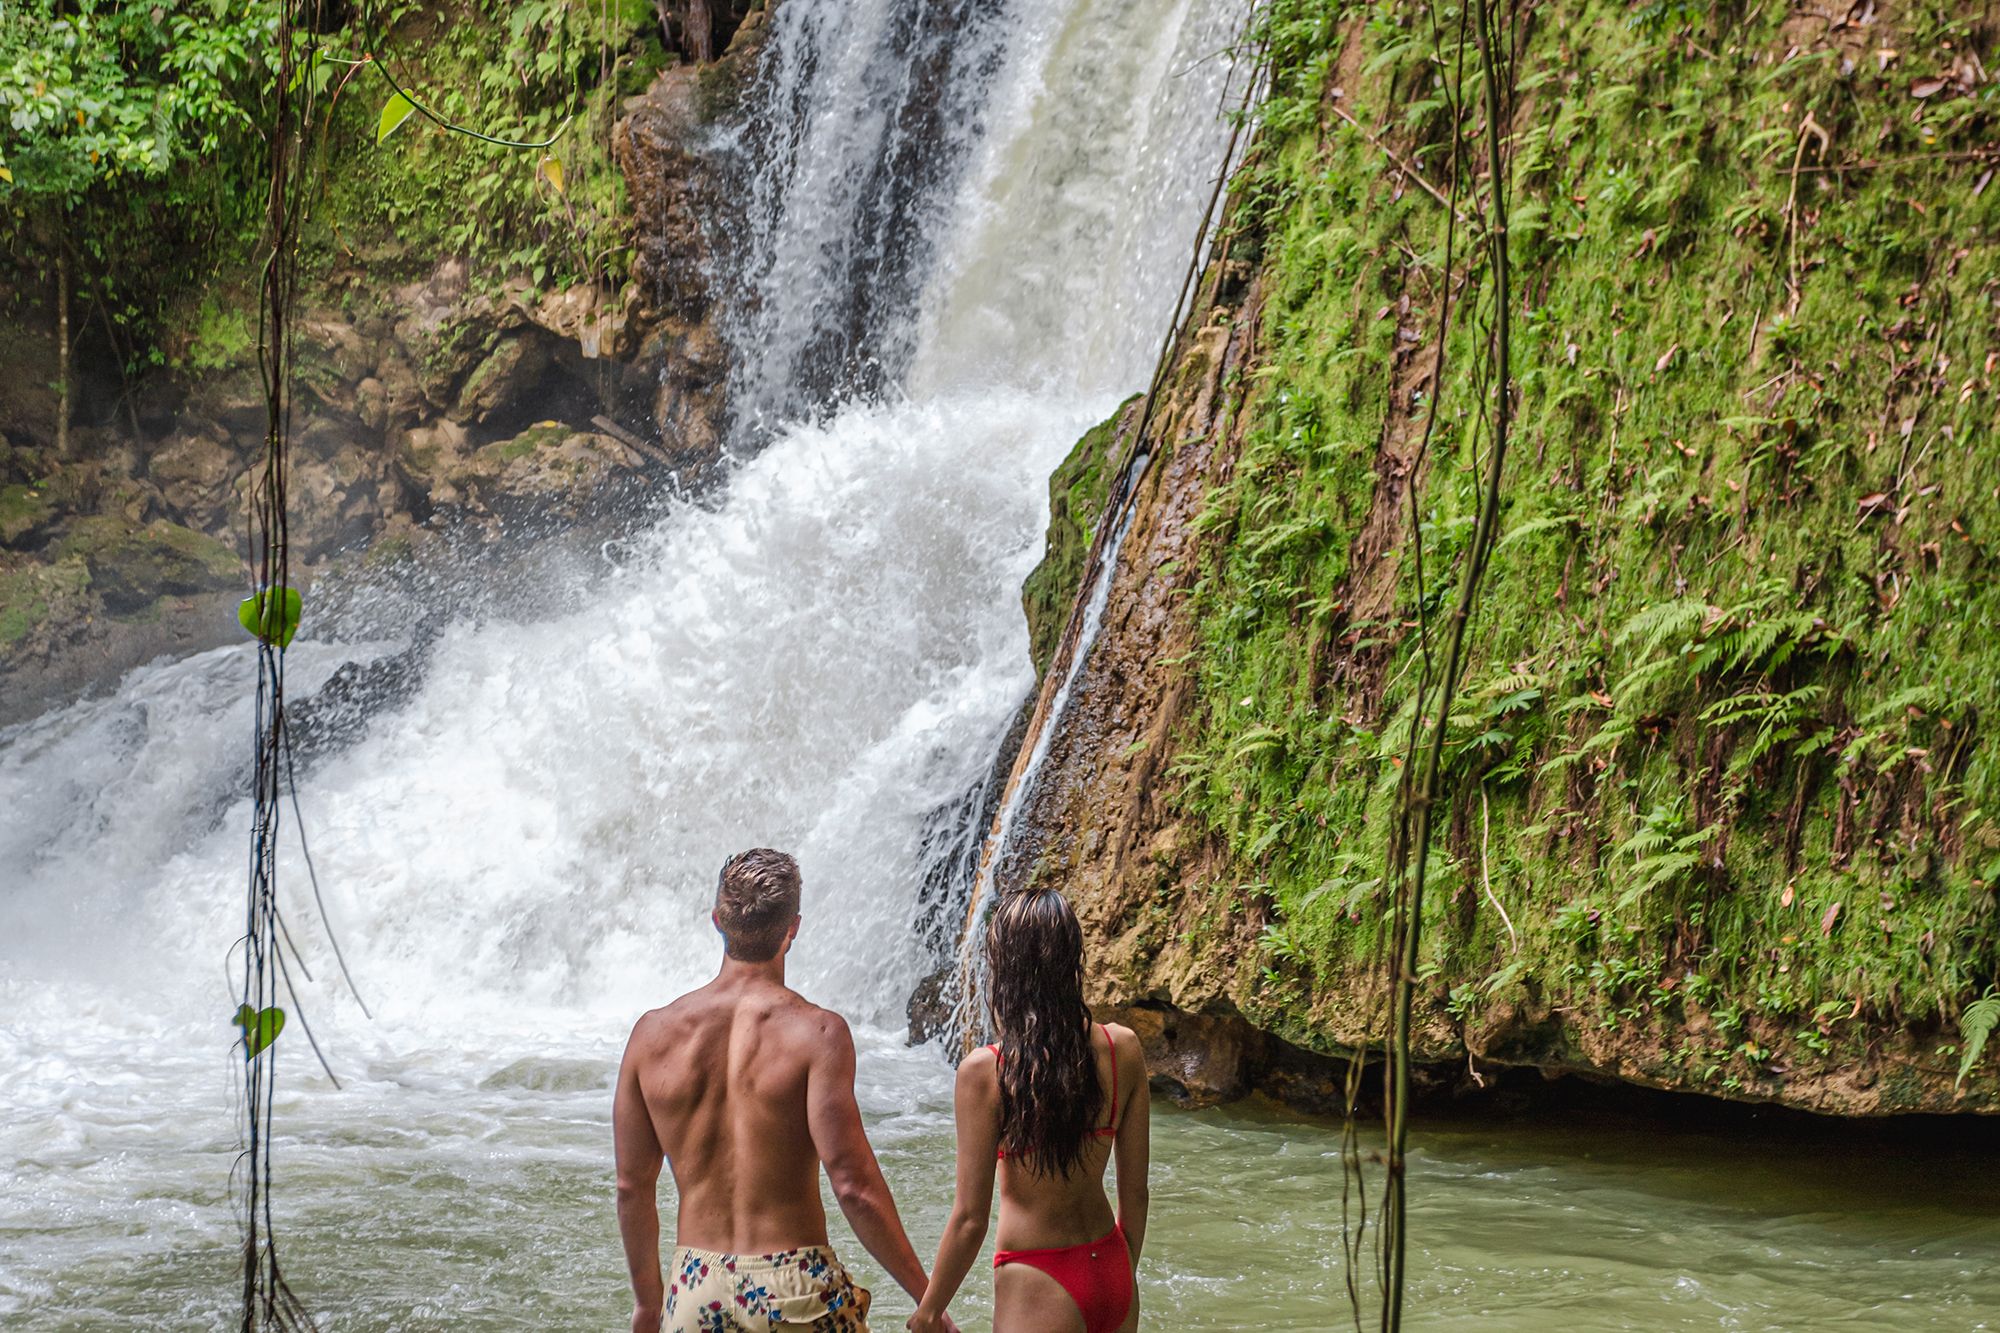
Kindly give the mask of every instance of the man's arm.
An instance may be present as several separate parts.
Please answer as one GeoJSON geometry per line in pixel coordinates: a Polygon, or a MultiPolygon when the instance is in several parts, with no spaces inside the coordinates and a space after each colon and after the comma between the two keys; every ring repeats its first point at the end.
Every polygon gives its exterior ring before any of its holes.
{"type": "Polygon", "coordinates": [[[922,1299],[927,1277],[902,1225],[895,1204],[866,1135],[854,1092],[855,1052],[849,1027],[838,1015],[826,1013],[823,1019],[808,1077],[808,1113],[811,1138],[844,1216],[866,1249],[914,1300],[922,1299]]]}
{"type": "Polygon", "coordinates": [[[634,1297],[633,1333],[657,1333],[662,1317],[664,1294],[659,1258],[659,1229],[657,1183],[664,1155],[644,1100],[638,1073],[643,1017],[628,1043],[617,1080],[613,1112],[616,1165],[616,1209],[634,1297]]]}

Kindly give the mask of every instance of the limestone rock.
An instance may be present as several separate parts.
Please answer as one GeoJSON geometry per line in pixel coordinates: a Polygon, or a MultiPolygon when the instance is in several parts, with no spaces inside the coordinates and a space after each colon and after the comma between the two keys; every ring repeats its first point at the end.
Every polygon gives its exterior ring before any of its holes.
{"type": "Polygon", "coordinates": [[[549,363],[550,355],[544,339],[529,331],[503,336],[488,354],[471,370],[460,388],[452,415],[457,420],[484,420],[501,404],[519,399],[535,382],[549,363]]]}
{"type": "Polygon", "coordinates": [[[572,518],[584,516],[619,477],[633,477],[644,469],[645,459],[636,451],[608,434],[575,431],[557,422],[543,422],[509,440],[484,446],[447,474],[447,481],[463,494],[471,507],[509,519],[572,518]]]}
{"type": "Polygon", "coordinates": [[[222,589],[241,578],[241,563],[230,548],[203,533],[159,519],[140,527],[115,516],[94,516],[73,521],[57,546],[58,559],[80,559],[88,570],[90,586],[113,614],[138,611],[162,595],[182,595],[222,589]]]}
{"type": "Polygon", "coordinates": [[[51,522],[56,514],[55,508],[41,491],[26,485],[13,485],[0,489],[0,545],[11,547],[18,545],[51,522]]]}

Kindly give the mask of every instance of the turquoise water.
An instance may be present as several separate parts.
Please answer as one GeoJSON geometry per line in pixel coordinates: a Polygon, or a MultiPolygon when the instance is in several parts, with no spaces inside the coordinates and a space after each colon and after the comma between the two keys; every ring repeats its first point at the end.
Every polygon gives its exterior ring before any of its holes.
{"type": "MultiPolygon", "coordinates": [[[[1985,1329],[2000,1309],[2000,1213],[1990,1150],[1925,1147],[1903,1139],[1696,1128],[1582,1112],[1497,1122],[1466,1111],[1419,1125],[1412,1175],[1412,1328],[1443,1330],[1985,1329]]],[[[496,1062],[443,1052],[381,1057],[339,1093],[318,1085],[280,1100],[279,1221],[291,1282],[330,1330],[620,1328],[629,1309],[610,1196],[607,1084],[614,1050],[496,1062]]],[[[9,1329],[218,1328],[229,1324],[234,1228],[222,1196],[230,1145],[202,1138],[203,1120],[162,1104],[156,1090],[175,1083],[221,1089],[226,1072],[140,1067],[65,1096],[61,1121],[8,1129],[16,1165],[0,1236],[0,1310],[9,1329]]],[[[1345,1326],[1337,1124],[1255,1101],[1196,1112],[1157,1108],[1153,1220],[1141,1279],[1148,1327],[1196,1330],[1320,1330],[1345,1326]]],[[[950,1203],[949,1072],[936,1054],[864,1034],[862,1098],[886,1169],[920,1249],[929,1251],[950,1203]]],[[[843,1232],[835,1240],[877,1296],[877,1328],[898,1329],[910,1306],[843,1232]]],[[[983,1328],[991,1283],[980,1266],[958,1311],[967,1330],[983,1328]]]]}

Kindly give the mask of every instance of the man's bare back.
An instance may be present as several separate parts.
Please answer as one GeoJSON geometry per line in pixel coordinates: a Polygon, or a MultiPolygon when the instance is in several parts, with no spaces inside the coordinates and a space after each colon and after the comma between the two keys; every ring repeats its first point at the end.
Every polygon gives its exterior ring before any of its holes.
{"type": "Polygon", "coordinates": [[[869,1295],[854,1284],[830,1250],[817,1173],[823,1164],[836,1199],[859,1240],[913,1298],[921,1298],[927,1280],[867,1139],[854,1092],[855,1049],[845,1020],[806,1001],[785,986],[785,959],[800,924],[798,866],[783,854],[759,848],[730,859],[723,869],[713,919],[725,942],[725,956],[715,980],[638,1020],[619,1071],[613,1110],[619,1222],[634,1294],[633,1333],[694,1326],[675,1307],[710,1308],[731,1319],[748,1312],[774,1323],[797,1323],[818,1330],[864,1329],[869,1295]],[[678,1198],[675,1270],[671,1287],[661,1276],[656,1182],[663,1163],[670,1164],[678,1198]]]}
{"type": "MultiPolygon", "coordinates": [[[[713,1251],[756,1254],[827,1243],[827,1230],[818,1181],[821,1159],[837,1149],[838,1126],[814,1123],[812,1094],[816,1064],[821,1084],[839,1084],[842,1062],[851,1088],[853,1045],[844,1020],[772,982],[721,978],[643,1017],[633,1033],[628,1057],[653,1129],[671,1168],[679,1199],[676,1229],[678,1244],[713,1251]]],[[[822,1119],[837,1117],[837,1108],[821,1105],[822,1119]]]]}

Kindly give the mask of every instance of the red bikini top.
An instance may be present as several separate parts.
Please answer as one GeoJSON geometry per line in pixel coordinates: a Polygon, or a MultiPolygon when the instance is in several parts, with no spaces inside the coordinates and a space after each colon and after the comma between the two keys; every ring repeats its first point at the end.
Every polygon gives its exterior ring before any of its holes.
{"type": "MultiPolygon", "coordinates": [[[[1118,1079],[1116,1047],[1109,1034],[1107,1027],[1100,1023],[1099,1028],[1103,1033],[1112,1057],[1110,1104],[1113,1123],[1087,1131],[1090,1137],[1103,1138],[1115,1137],[1118,1130],[1118,1079]]],[[[1004,1058],[998,1043],[986,1046],[996,1056],[996,1063],[1004,1058]]],[[[1007,1155],[1005,1148],[997,1149],[997,1158],[1004,1159],[1007,1155]]]]}

